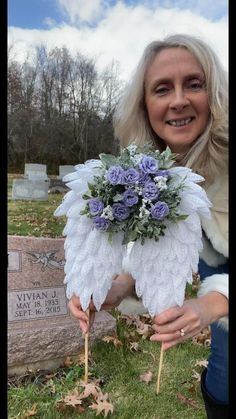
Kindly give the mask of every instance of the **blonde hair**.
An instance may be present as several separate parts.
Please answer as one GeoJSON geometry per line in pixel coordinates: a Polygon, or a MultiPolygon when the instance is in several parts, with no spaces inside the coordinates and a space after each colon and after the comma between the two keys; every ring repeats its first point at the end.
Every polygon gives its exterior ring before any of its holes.
{"type": "Polygon", "coordinates": [[[114,129],[115,135],[119,140],[122,147],[126,146],[130,143],[142,144],[146,142],[152,142],[156,147],[162,151],[166,147],[162,139],[158,137],[151,127],[146,110],[144,85],[146,72],[148,67],[160,51],[167,48],[180,47],[185,48],[190,51],[202,67],[205,76],[206,88],[208,95],[210,114],[209,121],[204,133],[193,143],[189,151],[184,155],[179,155],[178,160],[178,164],[190,167],[196,172],[202,175],[206,179],[206,183],[211,183],[217,174],[227,170],[228,162],[228,96],[227,79],[226,74],[219,60],[213,50],[202,40],[193,36],[182,34],[177,34],[166,37],[163,41],[156,41],[152,42],[146,47],[132,79],[130,83],[126,88],[124,93],[119,102],[114,115],[114,129]]]}

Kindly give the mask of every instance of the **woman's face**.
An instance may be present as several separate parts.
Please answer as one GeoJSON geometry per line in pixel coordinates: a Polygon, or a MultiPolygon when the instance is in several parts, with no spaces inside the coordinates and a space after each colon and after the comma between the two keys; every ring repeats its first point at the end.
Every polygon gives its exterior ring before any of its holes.
{"type": "Polygon", "coordinates": [[[154,60],[147,70],[145,81],[145,100],[150,124],[155,133],[169,146],[172,151],[177,153],[188,151],[191,145],[204,131],[207,125],[210,111],[208,101],[208,96],[205,87],[204,73],[201,66],[192,54],[185,48],[174,48],[162,49],[156,56],[154,60]]]}

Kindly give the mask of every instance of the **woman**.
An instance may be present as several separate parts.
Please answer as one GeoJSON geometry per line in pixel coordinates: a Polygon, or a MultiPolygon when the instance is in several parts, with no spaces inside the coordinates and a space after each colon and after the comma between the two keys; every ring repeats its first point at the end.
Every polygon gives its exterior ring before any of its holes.
{"type": "MultiPolygon", "coordinates": [[[[211,210],[212,214],[211,220],[202,222],[204,247],[200,256],[199,273],[202,281],[197,298],[186,300],[181,308],[176,306],[161,313],[154,318],[152,341],[163,342],[163,349],[165,350],[196,335],[207,326],[211,324],[211,353],[207,369],[203,371],[201,382],[202,391],[208,418],[228,418],[228,322],[227,318],[228,310],[228,249],[227,172],[228,150],[227,121],[227,85],[225,72],[212,49],[200,39],[187,35],[172,35],[161,41],[152,42],[146,48],[130,84],[120,102],[115,115],[115,133],[122,146],[127,146],[130,141],[140,145],[150,139],[161,152],[168,145],[174,153],[178,153],[178,165],[190,167],[205,178],[204,187],[213,205],[211,210]]],[[[119,304],[124,298],[134,293],[134,281],[130,275],[121,274],[114,279],[102,309],[107,309],[119,304]]],[[[73,296],[68,304],[73,315],[80,320],[82,331],[88,331],[88,317],[81,309],[79,297],[73,296]]],[[[92,302],[89,308],[94,309],[92,302]]]]}

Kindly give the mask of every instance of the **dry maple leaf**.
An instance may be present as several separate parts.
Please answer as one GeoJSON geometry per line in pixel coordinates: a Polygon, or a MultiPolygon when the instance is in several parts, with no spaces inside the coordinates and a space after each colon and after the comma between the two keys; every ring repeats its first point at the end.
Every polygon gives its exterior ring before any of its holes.
{"type": "Polygon", "coordinates": [[[80,395],[80,399],[83,399],[89,397],[91,394],[95,399],[101,394],[101,390],[99,386],[94,383],[89,383],[84,385],[83,384],[84,388],[83,392],[80,395]]]}
{"type": "Polygon", "coordinates": [[[82,402],[80,398],[80,395],[77,388],[75,388],[72,392],[66,395],[63,399],[58,401],[58,403],[65,404],[63,405],[70,406],[74,407],[81,404],[82,402]]]}
{"type": "Polygon", "coordinates": [[[117,337],[113,336],[105,336],[102,338],[102,342],[103,341],[107,343],[113,342],[111,343],[113,343],[115,347],[121,346],[123,345],[122,343],[117,337]]]}
{"type": "Polygon", "coordinates": [[[178,399],[179,399],[181,403],[188,405],[194,408],[198,408],[198,404],[197,401],[186,397],[182,394],[181,393],[177,393],[176,395],[178,399]]]}
{"type": "Polygon", "coordinates": [[[24,414],[24,418],[26,419],[26,418],[34,416],[37,414],[37,405],[35,402],[32,407],[24,414]]]}
{"type": "Polygon", "coordinates": [[[107,401],[99,401],[96,403],[94,403],[88,407],[94,410],[96,410],[96,416],[97,416],[102,413],[103,413],[105,417],[107,416],[109,412],[113,413],[114,407],[112,404],[107,401]]]}
{"type": "Polygon", "coordinates": [[[148,384],[152,379],[153,375],[154,374],[150,371],[147,371],[149,372],[144,372],[146,373],[142,374],[139,376],[140,380],[141,381],[142,381],[148,384]]]}

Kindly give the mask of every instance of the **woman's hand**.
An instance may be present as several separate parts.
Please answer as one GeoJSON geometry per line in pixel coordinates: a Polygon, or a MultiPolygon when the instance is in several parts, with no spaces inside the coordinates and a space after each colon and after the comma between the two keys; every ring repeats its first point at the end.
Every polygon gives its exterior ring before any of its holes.
{"type": "Polygon", "coordinates": [[[151,336],[150,341],[156,341],[163,342],[163,350],[166,350],[175,345],[198,334],[206,327],[223,316],[228,315],[228,301],[225,296],[217,292],[210,292],[202,297],[186,300],[185,300],[182,307],[176,306],[164,311],[160,314],[154,317],[154,323],[153,328],[156,333],[151,336]]]}
{"type": "MultiPolygon", "coordinates": [[[[120,274],[115,277],[112,282],[112,285],[102,306],[100,310],[108,310],[119,305],[122,300],[126,297],[132,295],[134,292],[134,280],[130,275],[126,274],[120,274]]],[[[89,315],[85,312],[82,309],[79,297],[73,295],[68,304],[69,309],[73,317],[79,320],[79,324],[82,332],[86,333],[93,324],[96,310],[92,300],[91,301],[89,307],[89,315]]]]}

